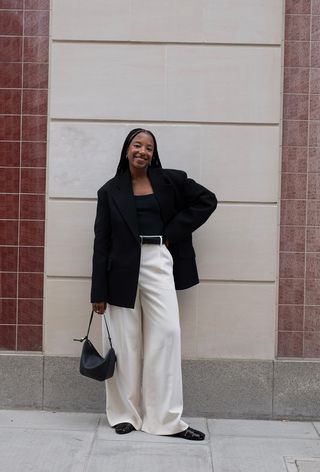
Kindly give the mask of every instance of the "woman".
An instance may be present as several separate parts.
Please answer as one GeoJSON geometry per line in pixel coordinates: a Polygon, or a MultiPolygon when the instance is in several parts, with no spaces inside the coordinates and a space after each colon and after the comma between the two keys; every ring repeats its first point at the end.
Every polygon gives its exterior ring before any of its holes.
{"type": "Polygon", "coordinates": [[[116,175],[99,190],[95,230],[91,300],[95,312],[103,314],[108,303],[110,314],[110,324],[117,355],[117,362],[114,376],[106,382],[107,394],[107,413],[108,421],[118,434],[125,434],[135,430],[140,430],[153,434],[173,436],[191,440],[204,440],[205,434],[189,427],[181,418],[183,407],[181,369],[180,329],[176,290],[191,287],[199,282],[191,233],[204,223],[217,206],[215,195],[191,179],[182,171],[162,169],[154,135],[148,130],[137,128],[130,132],[124,142],[116,175]]]}

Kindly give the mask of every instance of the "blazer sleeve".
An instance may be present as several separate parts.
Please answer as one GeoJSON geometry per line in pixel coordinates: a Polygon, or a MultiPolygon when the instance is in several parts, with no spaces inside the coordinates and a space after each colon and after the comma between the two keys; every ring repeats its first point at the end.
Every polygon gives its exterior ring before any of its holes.
{"type": "Polygon", "coordinates": [[[91,301],[91,303],[98,302],[107,302],[108,297],[107,288],[107,275],[110,241],[110,234],[111,232],[109,208],[106,194],[100,189],[98,192],[98,198],[96,215],[94,227],[95,236],[94,241],[92,269],[91,301]]]}
{"type": "Polygon", "coordinates": [[[188,178],[186,173],[180,170],[178,174],[182,175],[182,183],[180,179],[178,189],[179,193],[182,193],[183,208],[174,216],[166,226],[164,232],[165,236],[170,242],[174,243],[185,238],[199,227],[206,221],[216,208],[218,203],[215,194],[196,182],[192,179],[188,178]]]}

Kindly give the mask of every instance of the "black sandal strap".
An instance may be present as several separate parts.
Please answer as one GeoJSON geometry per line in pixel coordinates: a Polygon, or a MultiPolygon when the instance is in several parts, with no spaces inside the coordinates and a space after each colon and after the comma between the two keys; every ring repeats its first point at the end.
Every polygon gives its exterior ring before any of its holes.
{"type": "Polygon", "coordinates": [[[201,440],[205,439],[205,434],[202,432],[194,429],[190,427],[187,428],[187,429],[183,431],[172,435],[174,437],[180,437],[184,439],[191,440],[201,440]]]}

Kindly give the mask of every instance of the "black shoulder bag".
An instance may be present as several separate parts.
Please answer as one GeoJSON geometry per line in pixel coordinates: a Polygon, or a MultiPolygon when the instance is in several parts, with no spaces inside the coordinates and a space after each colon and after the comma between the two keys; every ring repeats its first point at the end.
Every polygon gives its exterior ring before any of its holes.
{"type": "Polygon", "coordinates": [[[105,316],[103,315],[107,330],[110,348],[105,357],[102,357],[88,338],[94,311],[92,311],[86,336],[80,339],[74,339],[74,341],[84,342],[80,359],[80,373],[83,375],[99,381],[103,381],[112,377],[115,369],[116,357],[105,316]]]}

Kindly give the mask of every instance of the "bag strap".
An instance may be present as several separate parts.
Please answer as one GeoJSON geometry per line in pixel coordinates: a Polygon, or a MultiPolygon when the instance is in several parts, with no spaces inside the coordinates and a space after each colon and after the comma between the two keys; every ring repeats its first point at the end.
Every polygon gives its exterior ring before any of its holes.
{"type": "MultiPolygon", "coordinates": [[[[82,342],[86,339],[88,339],[90,329],[93,317],[94,312],[92,309],[87,332],[87,335],[80,339],[75,339],[74,337],[74,341],[78,341],[82,342]]],[[[111,338],[107,323],[105,314],[103,314],[104,319],[108,335],[108,338],[111,349],[113,347],[112,344],[111,338]]]]}
{"type": "Polygon", "coordinates": [[[93,317],[94,312],[92,309],[90,319],[87,332],[86,337],[87,338],[88,338],[91,325],[93,317]]]}
{"type": "Polygon", "coordinates": [[[105,314],[103,315],[106,327],[107,330],[109,343],[111,348],[112,348],[112,343],[110,334],[107,323],[105,314]]]}

